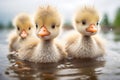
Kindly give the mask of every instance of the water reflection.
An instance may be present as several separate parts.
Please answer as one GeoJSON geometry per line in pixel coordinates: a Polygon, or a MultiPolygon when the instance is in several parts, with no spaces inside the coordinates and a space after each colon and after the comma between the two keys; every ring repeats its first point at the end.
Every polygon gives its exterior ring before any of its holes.
{"type": "Polygon", "coordinates": [[[70,60],[65,60],[58,63],[49,63],[45,64],[41,63],[37,64],[25,61],[16,61],[11,63],[12,65],[7,68],[6,72],[10,73],[7,75],[10,76],[12,78],[16,78],[18,80],[29,80],[27,79],[32,80],[38,79],[47,80],[66,80],[83,79],[98,80],[97,77],[100,73],[101,74],[102,67],[104,67],[105,61],[101,60],[83,60],[77,59],[74,59],[70,60]]]}
{"type": "Polygon", "coordinates": [[[54,63],[42,64],[37,64],[25,61],[17,61],[16,63],[16,61],[9,67],[8,67],[6,71],[9,72],[9,75],[7,75],[13,78],[17,78],[17,80],[29,80],[27,79],[31,80],[40,79],[48,80],[52,80],[56,79],[55,73],[57,69],[57,65],[59,65],[54,63]]]}
{"type": "Polygon", "coordinates": [[[64,78],[64,77],[66,78],[69,80],[70,79],[71,80],[71,79],[75,80],[79,79],[77,80],[81,79],[86,80],[88,79],[93,80],[98,80],[97,77],[99,74],[100,73],[101,73],[102,66],[103,67],[104,67],[105,61],[98,60],[100,61],[94,60],[83,60],[75,59],[73,60],[68,61],[70,62],[66,62],[66,66],[69,66],[67,68],[61,71],[59,71],[61,74],[64,73],[63,77],[61,77],[61,80],[64,79],[64,78]],[[100,67],[101,69],[99,69],[100,67]],[[65,73],[64,72],[66,72],[66,74],[65,73]],[[65,76],[64,75],[67,75],[65,76]]]}

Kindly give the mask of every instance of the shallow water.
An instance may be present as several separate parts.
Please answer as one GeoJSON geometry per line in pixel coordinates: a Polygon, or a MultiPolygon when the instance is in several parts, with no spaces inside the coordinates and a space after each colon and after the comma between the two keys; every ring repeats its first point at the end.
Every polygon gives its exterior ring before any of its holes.
{"type": "Polygon", "coordinates": [[[107,48],[105,57],[103,58],[105,59],[95,60],[66,60],[58,63],[40,64],[36,64],[28,62],[17,62],[17,64],[14,60],[10,60],[10,62],[7,57],[8,51],[8,44],[6,40],[7,36],[5,35],[10,31],[0,31],[0,51],[0,80],[120,80],[120,43],[119,41],[115,42],[114,39],[115,35],[112,33],[110,33],[103,36],[107,39],[107,44],[106,48],[107,48]]]}

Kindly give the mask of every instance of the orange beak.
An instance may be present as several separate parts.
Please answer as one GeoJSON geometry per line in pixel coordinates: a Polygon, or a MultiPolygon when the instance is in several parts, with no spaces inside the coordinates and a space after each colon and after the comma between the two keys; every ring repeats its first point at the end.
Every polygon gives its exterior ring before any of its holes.
{"type": "Polygon", "coordinates": [[[22,38],[26,38],[28,34],[26,34],[28,33],[24,30],[23,29],[20,35],[22,38]]]}
{"type": "Polygon", "coordinates": [[[88,32],[93,32],[91,33],[96,32],[97,32],[97,29],[94,24],[92,24],[85,30],[88,32]]]}
{"type": "Polygon", "coordinates": [[[40,30],[38,34],[38,36],[41,36],[42,37],[50,35],[50,33],[44,25],[40,30]]]}

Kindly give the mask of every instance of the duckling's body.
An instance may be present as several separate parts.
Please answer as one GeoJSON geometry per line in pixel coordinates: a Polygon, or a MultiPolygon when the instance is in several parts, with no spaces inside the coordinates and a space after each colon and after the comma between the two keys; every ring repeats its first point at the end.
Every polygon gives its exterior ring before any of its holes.
{"type": "Polygon", "coordinates": [[[97,23],[99,21],[99,17],[94,8],[90,8],[86,7],[86,8],[81,9],[76,15],[74,22],[74,26],[76,30],[76,31],[71,32],[67,38],[66,46],[66,50],[70,56],[77,58],[95,58],[103,56],[105,52],[103,42],[100,38],[99,36],[95,35],[99,29],[97,23]],[[95,25],[94,28],[95,26],[95,31],[94,29],[87,31],[87,30],[91,25],[95,25]]]}
{"type": "Polygon", "coordinates": [[[26,51],[23,53],[25,53],[30,54],[31,54],[31,57],[27,58],[24,57],[19,55],[17,56],[21,59],[26,60],[37,63],[41,62],[40,63],[56,62],[57,62],[63,59],[66,55],[66,53],[64,49],[60,43],[59,45],[56,39],[55,39],[58,35],[60,30],[61,24],[61,19],[59,14],[56,9],[50,6],[45,6],[47,7],[40,7],[36,13],[35,16],[36,32],[36,34],[40,40],[38,44],[35,46],[31,47],[31,49],[27,49],[27,50],[25,49],[20,51],[20,53],[22,53],[24,52],[22,51],[26,51]]]}
{"type": "Polygon", "coordinates": [[[13,30],[9,36],[9,51],[12,52],[16,51],[17,53],[18,49],[19,49],[24,46],[24,45],[29,44],[29,40],[33,40],[37,41],[37,37],[34,36],[32,32],[33,30],[33,25],[29,15],[26,13],[23,13],[19,14],[19,15],[15,17],[14,22],[15,30],[13,30]]]}
{"type": "Polygon", "coordinates": [[[43,63],[50,62],[57,62],[61,60],[61,58],[62,60],[65,55],[65,53],[62,48],[60,44],[56,44],[55,42],[57,41],[53,40],[47,40],[45,41],[41,41],[40,44],[38,44],[35,50],[35,54],[32,56],[31,61],[38,62],[45,62],[43,63]]]}
{"type": "Polygon", "coordinates": [[[14,31],[10,33],[12,34],[9,35],[9,50],[10,52],[17,51],[19,48],[18,44],[21,45],[19,44],[17,38],[18,40],[18,37],[14,31]]]}
{"type": "Polygon", "coordinates": [[[100,37],[94,36],[90,36],[92,37],[87,36],[83,36],[80,34],[76,32],[72,32],[71,35],[73,36],[68,37],[67,40],[68,42],[66,44],[66,51],[68,52],[69,56],[77,58],[95,58],[101,56],[103,56],[105,51],[104,48],[103,43],[101,42],[102,40],[98,38],[100,37]]]}

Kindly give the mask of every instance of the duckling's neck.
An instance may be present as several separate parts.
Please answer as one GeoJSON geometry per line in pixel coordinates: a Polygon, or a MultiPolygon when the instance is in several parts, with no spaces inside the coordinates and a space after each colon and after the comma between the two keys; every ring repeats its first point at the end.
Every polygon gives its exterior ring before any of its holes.
{"type": "Polygon", "coordinates": [[[82,36],[82,40],[81,38],[82,45],[83,44],[87,46],[89,45],[90,47],[93,42],[92,37],[90,36],[82,36]]]}
{"type": "Polygon", "coordinates": [[[85,39],[91,39],[91,36],[83,35],[82,38],[85,39]]]}
{"type": "Polygon", "coordinates": [[[52,45],[54,40],[41,40],[41,41],[40,45],[41,43],[44,47],[44,45],[47,46],[45,45],[51,46],[52,45]]]}
{"type": "Polygon", "coordinates": [[[51,54],[49,53],[54,54],[56,54],[56,49],[57,51],[55,44],[54,45],[54,40],[43,40],[39,43],[39,47],[38,48],[40,52],[43,52],[40,54],[44,54],[42,53],[47,54],[51,54]]]}
{"type": "Polygon", "coordinates": [[[40,62],[58,62],[56,61],[60,60],[60,55],[56,46],[54,42],[54,40],[41,40],[38,46],[35,51],[36,51],[35,56],[36,56],[35,59],[40,62]]]}
{"type": "Polygon", "coordinates": [[[20,42],[21,41],[23,41],[27,40],[27,38],[23,38],[19,37],[20,42]]]}

